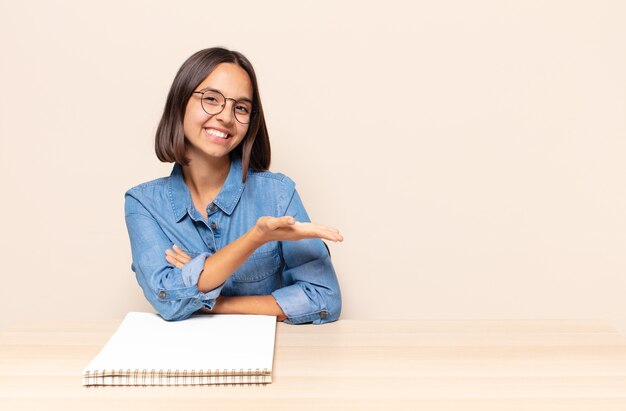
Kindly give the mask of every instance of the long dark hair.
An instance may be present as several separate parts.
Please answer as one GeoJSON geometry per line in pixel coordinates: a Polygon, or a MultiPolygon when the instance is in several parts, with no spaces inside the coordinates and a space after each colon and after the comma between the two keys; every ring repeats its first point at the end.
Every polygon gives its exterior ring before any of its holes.
{"type": "Polygon", "coordinates": [[[268,170],[271,162],[271,149],[256,77],[253,67],[249,60],[239,52],[216,47],[202,50],[195,53],[185,61],[176,74],[167,97],[165,108],[157,129],[155,141],[155,149],[158,159],[163,162],[176,162],[185,166],[189,164],[189,160],[185,155],[185,139],[183,125],[184,116],[187,103],[196,87],[221,63],[234,63],[246,71],[250,78],[253,89],[253,115],[243,141],[230,154],[241,157],[243,170],[242,181],[245,182],[247,174],[249,168],[261,171],[268,170]]]}

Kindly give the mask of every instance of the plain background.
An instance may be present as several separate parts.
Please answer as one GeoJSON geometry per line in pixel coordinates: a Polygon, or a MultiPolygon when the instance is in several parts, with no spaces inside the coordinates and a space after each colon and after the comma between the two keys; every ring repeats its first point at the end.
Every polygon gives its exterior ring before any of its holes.
{"type": "Polygon", "coordinates": [[[256,67],[273,147],[272,169],[293,177],[313,221],[341,228],[346,242],[330,246],[343,291],[345,319],[492,319],[596,318],[626,330],[626,160],[626,3],[619,1],[301,1],[108,1],[0,1],[0,94],[2,259],[1,328],[16,322],[46,318],[71,320],[121,318],[128,310],[150,310],[130,269],[130,250],[123,212],[124,191],[136,184],[169,174],[173,165],[160,163],[154,154],[153,137],[171,83],[182,62],[197,50],[218,45],[244,52],[256,67]]]}

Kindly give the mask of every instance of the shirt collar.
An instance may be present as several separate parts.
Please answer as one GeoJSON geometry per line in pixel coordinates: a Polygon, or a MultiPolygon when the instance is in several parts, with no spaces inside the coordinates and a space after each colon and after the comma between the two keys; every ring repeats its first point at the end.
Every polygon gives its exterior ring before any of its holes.
{"type": "MultiPolygon", "coordinates": [[[[185,214],[194,215],[196,211],[188,188],[184,181],[182,167],[179,163],[175,163],[168,182],[168,193],[173,212],[177,223],[183,218],[185,214]]],[[[229,173],[220,192],[212,202],[228,215],[231,215],[241,196],[245,186],[242,182],[242,168],[241,159],[235,158],[231,160],[231,165],[229,173]]]]}

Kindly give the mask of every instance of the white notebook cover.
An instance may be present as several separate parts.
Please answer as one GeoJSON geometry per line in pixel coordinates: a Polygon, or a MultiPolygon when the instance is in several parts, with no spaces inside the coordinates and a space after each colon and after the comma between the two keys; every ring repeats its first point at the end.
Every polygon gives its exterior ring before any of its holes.
{"type": "Polygon", "coordinates": [[[252,315],[198,315],[182,321],[168,322],[153,313],[129,312],[114,334],[100,352],[83,370],[83,374],[116,370],[181,370],[194,371],[207,370],[272,370],[276,323],[276,316],[252,315]]]}

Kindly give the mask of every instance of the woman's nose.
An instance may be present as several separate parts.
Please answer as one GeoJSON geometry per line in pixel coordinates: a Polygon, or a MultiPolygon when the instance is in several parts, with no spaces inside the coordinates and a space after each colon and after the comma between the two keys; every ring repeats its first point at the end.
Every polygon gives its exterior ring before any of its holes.
{"type": "Polygon", "coordinates": [[[228,100],[224,103],[224,107],[222,111],[217,115],[217,120],[221,120],[225,123],[229,124],[233,122],[234,120],[234,106],[235,102],[233,100],[232,105],[229,105],[229,101],[228,100]]]}

